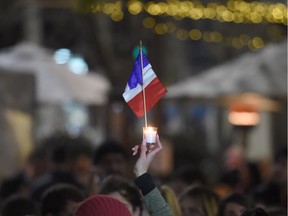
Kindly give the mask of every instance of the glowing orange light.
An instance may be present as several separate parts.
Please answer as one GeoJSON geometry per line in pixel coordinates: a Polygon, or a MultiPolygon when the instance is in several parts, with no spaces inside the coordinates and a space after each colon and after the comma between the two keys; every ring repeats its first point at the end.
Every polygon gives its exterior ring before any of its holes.
{"type": "Polygon", "coordinates": [[[253,126],[258,124],[260,120],[260,118],[257,107],[253,105],[240,103],[234,103],[236,104],[231,105],[229,114],[228,119],[231,124],[239,126],[253,126]]]}

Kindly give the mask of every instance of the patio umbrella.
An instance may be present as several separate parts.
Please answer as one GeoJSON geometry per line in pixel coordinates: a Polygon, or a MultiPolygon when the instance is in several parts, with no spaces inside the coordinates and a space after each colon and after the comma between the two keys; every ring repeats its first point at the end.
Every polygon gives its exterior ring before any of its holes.
{"type": "Polygon", "coordinates": [[[53,54],[52,50],[44,48],[32,43],[25,43],[23,42],[7,49],[3,49],[0,53],[0,68],[17,73],[31,73],[35,75],[36,79],[36,92],[37,100],[42,103],[62,103],[68,101],[75,101],[87,104],[101,105],[106,103],[109,90],[111,86],[108,80],[104,76],[99,73],[91,72],[86,75],[76,75],[71,72],[67,65],[56,64],[53,58],[53,54]]]}
{"type": "Polygon", "coordinates": [[[281,43],[268,45],[261,50],[245,54],[233,60],[210,69],[197,76],[193,76],[183,81],[169,87],[168,88],[168,93],[166,94],[166,98],[197,97],[204,98],[216,98],[224,95],[233,94],[238,94],[246,92],[252,92],[267,96],[287,96],[287,45],[286,41],[281,43]]]}

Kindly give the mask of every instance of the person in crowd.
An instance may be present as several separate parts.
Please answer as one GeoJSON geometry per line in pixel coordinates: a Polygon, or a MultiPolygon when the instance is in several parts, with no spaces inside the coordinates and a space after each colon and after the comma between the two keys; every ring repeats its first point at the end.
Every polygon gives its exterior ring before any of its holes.
{"type": "Polygon", "coordinates": [[[148,173],[148,169],[151,163],[155,156],[163,147],[161,142],[157,133],[156,139],[156,143],[154,148],[147,148],[146,140],[144,138],[141,145],[137,145],[132,148],[133,155],[136,155],[138,151],[140,151],[140,155],[135,164],[134,169],[134,173],[136,177],[135,183],[142,193],[143,197],[142,199],[148,211],[151,216],[159,216],[163,215],[168,216],[172,216],[173,214],[171,209],[158,188],[155,184],[152,176],[148,173]]]}
{"type": "Polygon", "coordinates": [[[183,216],[217,216],[218,212],[219,198],[217,194],[212,190],[206,186],[194,186],[192,185],[185,189],[179,197],[179,201],[183,216]]]}
{"type": "Polygon", "coordinates": [[[89,182],[91,174],[93,170],[93,152],[94,150],[91,143],[86,139],[83,137],[76,137],[78,138],[73,138],[73,142],[71,144],[70,154],[72,171],[77,181],[79,182],[86,187],[88,187],[89,182]]]}
{"type": "MultiPolygon", "coordinates": [[[[68,135],[64,134],[56,134],[49,137],[43,141],[43,145],[50,146],[50,151],[48,152],[49,158],[51,162],[51,166],[50,170],[43,175],[38,178],[33,182],[32,189],[32,198],[37,201],[40,201],[40,198],[44,191],[51,186],[58,183],[66,183],[71,184],[82,190],[85,190],[85,185],[81,184],[79,176],[76,175],[82,172],[81,171],[85,170],[89,170],[89,159],[92,165],[92,159],[90,154],[86,150],[82,151],[83,147],[84,148],[90,149],[90,142],[83,137],[79,136],[74,138],[68,135]],[[83,160],[77,160],[82,157],[85,157],[86,159],[82,165],[83,160]],[[80,166],[81,168],[77,167],[80,166]],[[85,167],[88,166],[88,168],[85,167]]],[[[92,153],[92,147],[91,149],[91,155],[92,153]]]]}
{"type": "Polygon", "coordinates": [[[182,216],[182,214],[179,202],[178,201],[177,197],[175,193],[170,186],[166,185],[162,185],[160,188],[161,192],[162,195],[170,207],[172,211],[174,216],[182,216]]]}
{"type": "Polygon", "coordinates": [[[251,206],[248,197],[243,194],[237,193],[232,193],[227,197],[221,200],[219,206],[219,211],[218,216],[241,216],[242,213],[251,206]]]}
{"type": "Polygon", "coordinates": [[[36,204],[31,200],[29,198],[18,196],[20,195],[13,195],[8,198],[3,202],[1,210],[1,216],[27,216],[25,215],[34,216],[40,216],[40,214],[36,204]]]}
{"type": "Polygon", "coordinates": [[[30,182],[37,178],[45,173],[49,168],[48,156],[47,153],[51,147],[46,145],[39,145],[34,148],[28,157],[27,161],[24,167],[24,171],[25,175],[24,178],[28,179],[30,182]]]}
{"type": "Polygon", "coordinates": [[[0,191],[0,201],[8,198],[9,196],[14,195],[19,195],[25,197],[29,197],[30,195],[31,185],[33,181],[34,180],[41,175],[47,171],[47,163],[46,150],[47,150],[44,146],[41,146],[34,148],[30,154],[25,162],[23,169],[19,171],[19,172],[12,176],[7,177],[1,182],[0,191]]]}
{"type": "Polygon", "coordinates": [[[22,196],[25,197],[29,197],[29,195],[30,193],[28,184],[23,177],[24,176],[20,174],[18,175],[17,173],[17,175],[5,178],[1,183],[0,190],[0,201],[1,201],[5,200],[11,196],[16,195],[22,196]]]}
{"type": "Polygon", "coordinates": [[[122,202],[126,205],[132,214],[134,216],[141,216],[143,208],[143,207],[141,199],[141,194],[139,190],[136,186],[136,185],[131,183],[131,182],[124,178],[119,176],[108,176],[108,177],[104,179],[101,185],[100,189],[98,193],[101,194],[105,194],[110,195],[122,202]]]}
{"type": "Polygon", "coordinates": [[[214,189],[220,196],[222,198],[226,197],[232,193],[243,193],[250,194],[255,188],[257,186],[261,183],[262,179],[261,178],[261,174],[257,163],[255,162],[245,160],[244,154],[242,148],[235,146],[231,146],[226,153],[225,158],[224,165],[224,169],[220,175],[220,179],[218,183],[214,189]]]}
{"type": "Polygon", "coordinates": [[[272,169],[273,169],[271,177],[268,181],[262,184],[256,188],[253,194],[253,201],[256,207],[260,207],[264,209],[274,207],[281,207],[287,210],[287,146],[284,146],[277,151],[274,158],[274,163],[272,169]]]}
{"type": "Polygon", "coordinates": [[[110,175],[118,175],[127,178],[129,177],[128,154],[126,150],[123,145],[119,142],[115,140],[106,140],[98,147],[94,153],[93,158],[93,162],[95,167],[96,173],[99,178],[100,182],[101,181],[106,177],[110,175]]]}
{"type": "Polygon", "coordinates": [[[260,170],[257,163],[255,162],[247,161],[240,170],[239,172],[240,174],[240,188],[243,193],[250,194],[252,193],[254,189],[262,183],[261,175],[260,170]]]}
{"type": "Polygon", "coordinates": [[[52,186],[46,190],[43,194],[42,199],[41,197],[40,208],[41,216],[72,216],[75,210],[84,199],[84,196],[82,192],[77,188],[73,185],[63,183],[59,183],[52,186]]]}
{"type": "Polygon", "coordinates": [[[101,143],[99,147],[95,149],[93,156],[93,168],[90,177],[89,183],[89,187],[90,195],[97,193],[102,182],[106,177],[111,176],[119,176],[130,180],[132,171],[133,170],[129,171],[130,169],[128,162],[129,160],[129,156],[127,151],[121,142],[117,141],[113,139],[107,139],[101,143]]]}
{"type": "Polygon", "coordinates": [[[260,208],[251,208],[253,209],[249,209],[245,210],[241,216],[269,216],[269,215],[264,209],[260,208]]]}
{"type": "Polygon", "coordinates": [[[190,166],[183,166],[176,169],[174,174],[171,178],[167,184],[171,187],[177,196],[178,196],[182,193],[184,189],[191,185],[205,185],[206,183],[206,179],[204,173],[199,170],[198,168],[190,166]]]}

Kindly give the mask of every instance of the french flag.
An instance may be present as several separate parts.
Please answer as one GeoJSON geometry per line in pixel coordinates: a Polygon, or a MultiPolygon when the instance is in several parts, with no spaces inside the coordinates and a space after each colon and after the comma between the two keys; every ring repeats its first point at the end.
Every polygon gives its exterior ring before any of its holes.
{"type": "Polygon", "coordinates": [[[124,93],[123,94],[123,99],[127,102],[129,106],[138,118],[142,117],[145,113],[144,108],[143,89],[145,89],[146,113],[159,101],[162,96],[164,96],[167,91],[154,72],[151,65],[148,61],[146,57],[142,51],[143,71],[143,75],[142,77],[141,62],[141,57],[140,51],[136,59],[124,93]]]}

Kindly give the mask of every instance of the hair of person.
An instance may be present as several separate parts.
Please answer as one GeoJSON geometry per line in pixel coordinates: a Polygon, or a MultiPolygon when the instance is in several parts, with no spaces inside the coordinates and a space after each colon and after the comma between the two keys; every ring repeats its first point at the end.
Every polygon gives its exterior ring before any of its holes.
{"type": "Polygon", "coordinates": [[[209,188],[205,186],[197,186],[199,185],[193,186],[194,185],[187,187],[179,196],[179,201],[180,203],[182,198],[189,197],[195,202],[195,205],[198,211],[202,214],[206,216],[216,216],[218,213],[219,197],[214,191],[209,188]]]}
{"type": "Polygon", "coordinates": [[[1,212],[1,216],[14,216],[33,215],[39,215],[39,213],[36,204],[31,200],[27,198],[16,195],[13,195],[8,198],[3,202],[1,212]]]}
{"type": "Polygon", "coordinates": [[[93,162],[96,166],[102,158],[106,155],[111,153],[118,154],[122,155],[125,159],[128,158],[128,154],[126,150],[123,145],[119,142],[115,140],[106,140],[98,147],[94,153],[93,160],[93,162]]]}
{"type": "Polygon", "coordinates": [[[166,185],[163,185],[159,188],[161,189],[161,193],[164,198],[168,204],[172,211],[174,216],[182,216],[182,214],[180,206],[177,198],[175,193],[174,192],[170,187],[166,185]]]}
{"type": "Polygon", "coordinates": [[[197,168],[189,166],[183,166],[176,170],[174,177],[173,175],[172,178],[173,179],[178,179],[190,185],[196,182],[198,182],[204,185],[206,184],[206,181],[204,173],[202,172],[197,168]]]}
{"type": "Polygon", "coordinates": [[[98,194],[96,195],[90,196],[90,197],[83,201],[80,205],[76,210],[74,214],[74,216],[110,216],[114,215],[121,216],[131,216],[131,214],[129,210],[123,203],[109,195],[98,194]]]}
{"type": "Polygon", "coordinates": [[[41,144],[48,147],[48,155],[53,162],[57,164],[61,164],[66,162],[76,157],[81,154],[84,154],[90,157],[92,156],[93,152],[92,144],[85,138],[82,136],[73,137],[67,134],[63,133],[58,133],[50,136],[44,139],[41,144]]]}
{"type": "Polygon", "coordinates": [[[110,193],[116,192],[120,193],[131,205],[133,209],[133,211],[137,209],[138,207],[142,213],[143,207],[141,199],[142,197],[140,192],[138,188],[133,184],[127,180],[122,177],[118,176],[107,176],[103,181],[98,192],[100,194],[112,194],[110,193]]]}
{"type": "Polygon", "coordinates": [[[243,194],[237,193],[233,193],[231,194],[225,198],[221,200],[219,206],[219,210],[218,214],[219,216],[223,216],[224,214],[225,209],[228,203],[235,203],[244,207],[249,208],[250,206],[250,202],[247,196],[243,194]]]}
{"type": "Polygon", "coordinates": [[[25,180],[22,175],[17,175],[9,177],[8,177],[2,181],[1,185],[0,186],[0,199],[2,200],[6,199],[12,195],[14,195],[18,194],[21,188],[26,187],[28,188],[27,182],[25,182],[25,180]]]}
{"type": "Polygon", "coordinates": [[[269,215],[264,209],[260,208],[251,208],[253,209],[248,209],[243,212],[242,215],[243,216],[269,216],[269,215]]]}
{"type": "Polygon", "coordinates": [[[47,146],[43,145],[39,145],[37,146],[36,146],[28,156],[27,161],[32,162],[39,160],[37,159],[42,159],[46,157],[47,155],[47,148],[49,147],[45,148],[47,146]]]}
{"type": "Polygon", "coordinates": [[[40,206],[41,214],[42,216],[51,215],[57,215],[64,210],[65,207],[68,201],[80,202],[84,200],[84,196],[81,191],[74,186],[69,184],[64,183],[60,183],[52,186],[47,189],[43,194],[41,200],[40,206]]]}

